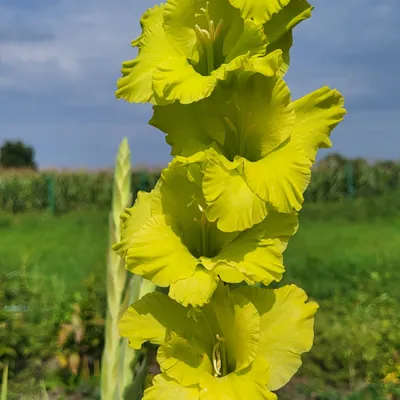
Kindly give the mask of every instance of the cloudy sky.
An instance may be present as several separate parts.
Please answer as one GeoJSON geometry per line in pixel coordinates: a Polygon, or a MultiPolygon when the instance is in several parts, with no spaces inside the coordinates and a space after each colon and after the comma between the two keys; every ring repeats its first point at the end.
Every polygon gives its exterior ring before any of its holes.
{"type": "MultiPolygon", "coordinates": [[[[94,168],[111,166],[121,137],[127,136],[132,150],[132,163],[138,165],[162,165],[169,161],[169,148],[164,142],[164,135],[146,124],[151,115],[151,106],[131,104],[115,100],[114,93],[121,61],[133,58],[134,52],[129,42],[139,34],[139,18],[143,11],[154,4],[151,0],[0,0],[0,141],[19,138],[34,146],[40,167],[85,167],[94,168]]],[[[315,11],[312,18],[302,23],[296,30],[291,67],[287,79],[295,99],[323,85],[338,88],[345,96],[349,114],[333,136],[334,150],[350,157],[362,156],[371,159],[400,159],[400,36],[399,32],[400,0],[314,0],[315,11]]]]}

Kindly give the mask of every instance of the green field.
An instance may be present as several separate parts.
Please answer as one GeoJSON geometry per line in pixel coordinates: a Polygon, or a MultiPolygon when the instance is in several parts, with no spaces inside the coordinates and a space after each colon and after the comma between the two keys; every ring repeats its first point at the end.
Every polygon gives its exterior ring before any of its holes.
{"type": "MultiPolygon", "coordinates": [[[[399,322],[400,242],[400,214],[370,218],[367,211],[358,204],[342,205],[341,209],[336,205],[311,205],[306,207],[301,217],[300,230],[290,242],[285,257],[287,272],[283,281],[278,284],[295,283],[304,288],[311,297],[318,300],[321,306],[316,322],[316,340],[312,352],[304,358],[304,365],[298,377],[282,394],[283,398],[311,398],[310,386],[314,391],[325,390],[328,385],[345,392],[355,390],[369,378],[373,381],[384,377],[384,364],[389,364],[395,351],[400,349],[400,335],[396,326],[399,322]],[[291,390],[296,390],[296,397],[292,394],[291,390]]],[[[74,293],[85,291],[84,280],[92,274],[99,283],[98,290],[104,294],[107,236],[107,213],[94,211],[68,214],[56,217],[46,213],[38,214],[0,215],[0,272],[4,286],[12,276],[23,275],[26,283],[41,300],[36,318],[53,321],[43,329],[54,329],[39,336],[44,340],[48,340],[48,335],[56,336],[58,320],[68,313],[68,304],[72,301],[74,293]]]]}
{"type": "MultiPolygon", "coordinates": [[[[337,212],[332,212],[332,220],[328,209],[322,216],[314,216],[314,205],[310,205],[301,216],[300,230],[291,240],[285,255],[287,270],[284,281],[297,283],[318,299],[328,298],[336,291],[346,291],[360,278],[366,278],[373,272],[383,273],[390,272],[400,274],[400,217],[350,220],[338,217],[337,212]]],[[[80,289],[84,278],[92,273],[98,276],[104,276],[108,235],[107,214],[103,212],[80,212],[55,217],[47,213],[39,214],[0,215],[0,272],[11,272],[25,268],[30,276],[49,283],[48,290],[52,291],[51,282],[57,282],[66,292],[80,289]]],[[[397,293],[395,281],[393,287],[387,289],[397,293]]]]}

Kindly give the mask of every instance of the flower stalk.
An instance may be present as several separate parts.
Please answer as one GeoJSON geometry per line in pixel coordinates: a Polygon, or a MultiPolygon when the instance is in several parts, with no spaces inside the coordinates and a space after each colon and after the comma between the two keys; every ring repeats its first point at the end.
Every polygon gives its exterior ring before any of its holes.
{"type": "Polygon", "coordinates": [[[289,66],[293,27],[311,16],[311,6],[307,1],[261,2],[254,0],[218,0],[212,1],[168,0],[165,4],[149,9],[141,20],[143,33],[133,44],[139,48],[138,58],[124,63],[123,75],[118,82],[117,96],[132,102],[149,102],[155,105],[151,124],[163,131],[175,157],[162,174],[152,193],[139,193],[134,205],[121,213],[121,240],[112,247],[124,260],[129,271],[144,280],[132,304],[123,314],[119,327],[121,336],[136,352],[149,342],[158,347],[157,358],[160,370],[144,393],[143,400],[178,398],[196,400],[230,399],[276,400],[274,392],[286,384],[301,366],[301,354],[310,350],[313,340],[314,315],[319,307],[296,285],[287,285],[277,289],[264,288],[274,281],[280,282],[284,273],[283,253],[298,228],[298,217],[311,176],[311,168],[320,147],[331,147],[330,133],[344,117],[343,98],[338,91],[325,87],[294,101],[283,77],[289,66]],[[164,294],[154,290],[154,285],[166,288],[164,294]]]}

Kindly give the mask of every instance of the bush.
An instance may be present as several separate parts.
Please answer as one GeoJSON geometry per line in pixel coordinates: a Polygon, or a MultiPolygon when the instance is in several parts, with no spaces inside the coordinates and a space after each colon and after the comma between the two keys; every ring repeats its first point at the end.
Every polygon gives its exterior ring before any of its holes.
{"type": "MultiPolygon", "coordinates": [[[[113,177],[111,171],[102,171],[94,173],[86,172],[64,172],[60,173],[50,172],[35,172],[28,170],[1,170],[0,175],[0,209],[13,213],[43,210],[48,208],[58,213],[91,209],[106,210],[110,209],[112,193],[113,177]]],[[[138,190],[150,191],[154,186],[159,176],[157,172],[152,173],[144,171],[133,171],[132,176],[132,184],[134,199],[138,190]]]]}
{"type": "Polygon", "coordinates": [[[35,153],[33,147],[28,146],[21,141],[5,141],[0,148],[0,167],[7,168],[27,168],[36,169],[36,164],[34,158],[35,153]]]}
{"type": "Polygon", "coordinates": [[[0,371],[5,364],[9,365],[10,390],[9,399],[19,399],[21,395],[40,392],[40,383],[44,380],[48,388],[60,388],[64,391],[79,389],[86,394],[93,391],[98,384],[100,359],[104,343],[104,317],[106,306],[104,288],[92,276],[85,281],[85,289],[81,293],[69,294],[62,290],[62,284],[58,285],[56,281],[52,282],[53,290],[43,290],[43,286],[50,282],[43,277],[27,277],[23,271],[3,275],[0,279],[0,303],[6,307],[0,309],[0,371]]]}

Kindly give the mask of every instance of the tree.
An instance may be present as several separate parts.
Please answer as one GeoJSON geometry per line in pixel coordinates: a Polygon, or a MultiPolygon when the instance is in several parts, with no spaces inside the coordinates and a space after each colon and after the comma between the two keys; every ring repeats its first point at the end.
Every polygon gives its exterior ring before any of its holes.
{"type": "Polygon", "coordinates": [[[22,141],[18,140],[19,141],[5,141],[0,148],[0,167],[7,168],[29,168],[36,169],[36,164],[34,160],[35,152],[32,146],[25,145],[22,141]]]}

